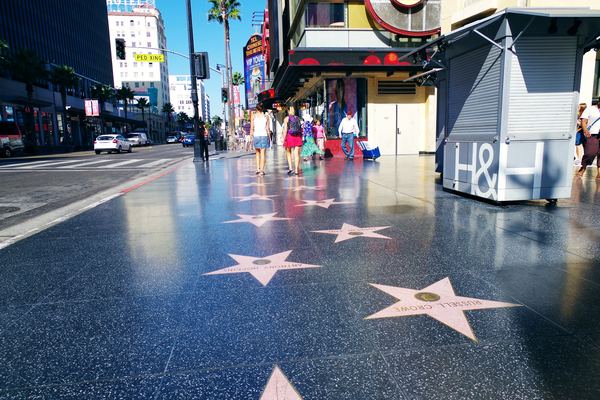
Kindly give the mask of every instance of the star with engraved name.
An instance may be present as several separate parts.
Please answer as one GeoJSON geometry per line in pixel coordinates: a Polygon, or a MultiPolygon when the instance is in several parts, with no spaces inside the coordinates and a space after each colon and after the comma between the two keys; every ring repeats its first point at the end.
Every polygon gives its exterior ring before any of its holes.
{"type": "Polygon", "coordinates": [[[301,204],[295,205],[301,207],[316,206],[328,209],[331,205],[344,204],[353,204],[353,202],[336,202],[334,197],[330,199],[320,200],[302,200],[305,204],[301,204]]]}
{"type": "Polygon", "coordinates": [[[431,317],[477,342],[475,335],[465,315],[464,311],[498,308],[517,307],[522,305],[517,304],[458,296],[455,293],[449,278],[445,278],[421,290],[374,284],[370,285],[394,297],[399,301],[380,311],[365,318],[372,319],[410,316],[423,314],[431,317]]]}
{"type": "Polygon", "coordinates": [[[229,254],[238,264],[234,266],[224,268],[204,274],[205,275],[235,274],[240,273],[249,273],[255,278],[265,287],[277,272],[281,270],[301,269],[312,268],[321,268],[321,266],[301,263],[291,261],[287,261],[287,257],[291,254],[292,250],[263,257],[254,257],[239,255],[229,254]]]}
{"type": "Polygon", "coordinates": [[[243,196],[235,197],[233,198],[239,199],[238,202],[243,202],[255,200],[268,200],[272,201],[271,197],[276,197],[279,195],[261,195],[254,193],[254,194],[247,196],[243,196]]]}
{"type": "Polygon", "coordinates": [[[251,215],[241,214],[237,214],[240,218],[240,219],[222,222],[225,223],[243,223],[247,222],[259,227],[263,226],[266,222],[273,221],[285,220],[289,220],[292,218],[275,217],[276,213],[271,213],[267,214],[251,215]]]}
{"type": "Polygon", "coordinates": [[[306,190],[314,190],[316,191],[323,190],[323,187],[321,186],[309,186],[301,185],[291,190],[294,191],[294,192],[306,190]]]}
{"type": "Polygon", "coordinates": [[[390,228],[390,226],[375,227],[367,227],[361,228],[347,223],[343,223],[341,229],[312,231],[311,232],[337,235],[335,243],[359,237],[364,237],[384,239],[390,239],[392,238],[376,233],[377,231],[385,229],[390,228]]]}
{"type": "Polygon", "coordinates": [[[263,391],[259,400],[302,400],[301,396],[278,366],[276,364],[263,391]]]}

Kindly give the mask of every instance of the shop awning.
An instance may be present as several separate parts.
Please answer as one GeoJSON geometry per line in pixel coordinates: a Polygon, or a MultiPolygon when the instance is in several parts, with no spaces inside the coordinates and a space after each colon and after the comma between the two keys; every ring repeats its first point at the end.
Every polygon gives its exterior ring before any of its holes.
{"type": "Polygon", "coordinates": [[[336,72],[350,74],[354,72],[386,72],[409,71],[422,71],[422,66],[400,58],[410,52],[410,49],[400,50],[396,48],[380,49],[348,48],[298,48],[289,52],[288,65],[282,66],[277,72],[274,79],[273,86],[279,99],[290,99],[306,81],[315,75],[325,72],[336,72]]]}

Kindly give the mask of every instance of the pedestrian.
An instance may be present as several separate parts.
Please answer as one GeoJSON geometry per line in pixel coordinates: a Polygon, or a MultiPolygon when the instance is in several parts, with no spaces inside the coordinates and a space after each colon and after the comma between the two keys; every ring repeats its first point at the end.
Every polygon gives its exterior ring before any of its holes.
{"type": "Polygon", "coordinates": [[[577,128],[575,146],[575,165],[580,167],[584,151],[583,148],[584,139],[583,130],[581,124],[581,116],[583,112],[587,107],[587,103],[580,103],[579,105],[577,123],[577,128]]]}
{"type": "Polygon", "coordinates": [[[264,112],[262,105],[258,104],[255,111],[251,113],[250,132],[250,136],[254,144],[256,161],[256,175],[265,176],[266,151],[270,146],[271,122],[268,114],[264,112]]]}
{"type": "Polygon", "coordinates": [[[202,160],[208,162],[209,160],[209,133],[204,122],[205,121],[200,121],[200,133],[202,144],[201,152],[202,158],[202,160]]]}
{"type": "Polygon", "coordinates": [[[587,166],[591,165],[596,157],[598,172],[596,179],[600,181],[600,108],[600,103],[597,98],[592,104],[594,104],[586,108],[581,115],[581,124],[584,136],[584,154],[582,160],[581,166],[575,176],[581,177],[585,173],[587,166]]]}
{"type": "Polygon", "coordinates": [[[304,161],[308,161],[309,157],[314,157],[315,152],[321,156],[324,154],[320,150],[315,143],[313,129],[314,126],[312,117],[308,113],[304,115],[303,128],[303,144],[301,153],[301,157],[303,157],[304,161]]]}
{"type": "Polygon", "coordinates": [[[321,125],[321,121],[317,118],[315,121],[313,128],[313,132],[315,140],[316,140],[317,146],[321,152],[320,156],[319,154],[319,159],[323,161],[323,156],[325,149],[326,136],[324,131],[324,127],[321,125]]]}
{"type": "Polygon", "coordinates": [[[286,156],[288,164],[288,175],[299,175],[300,155],[301,148],[303,144],[302,137],[303,131],[301,121],[299,117],[295,115],[295,110],[294,106],[290,106],[288,110],[288,115],[284,120],[284,132],[286,132],[286,136],[284,142],[284,146],[286,150],[286,156]]]}
{"type": "Polygon", "coordinates": [[[342,119],[339,125],[338,132],[340,138],[341,136],[341,148],[345,155],[345,160],[353,160],[354,156],[354,134],[358,135],[360,130],[356,121],[353,117],[353,113],[350,111],[348,111],[345,118],[342,119]],[[349,149],[346,148],[347,145],[349,149]]]}

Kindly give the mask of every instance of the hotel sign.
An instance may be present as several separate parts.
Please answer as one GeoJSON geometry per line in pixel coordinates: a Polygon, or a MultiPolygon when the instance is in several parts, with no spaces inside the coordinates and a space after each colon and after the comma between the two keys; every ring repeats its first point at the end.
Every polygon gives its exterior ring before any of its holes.
{"type": "Polygon", "coordinates": [[[146,7],[151,6],[149,7],[155,8],[155,0],[106,0],[107,8],[109,12],[127,12],[139,7],[146,7]]]}
{"type": "Polygon", "coordinates": [[[137,62],[164,62],[165,60],[164,54],[135,54],[134,59],[137,62]]]}

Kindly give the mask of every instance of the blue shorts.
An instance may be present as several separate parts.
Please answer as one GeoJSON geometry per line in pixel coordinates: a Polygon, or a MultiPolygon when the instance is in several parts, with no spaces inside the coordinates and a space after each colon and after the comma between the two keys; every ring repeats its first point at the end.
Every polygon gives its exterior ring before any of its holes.
{"type": "Polygon", "coordinates": [[[256,135],[254,138],[254,147],[258,149],[265,149],[270,147],[270,144],[268,138],[269,137],[263,136],[256,137],[256,135]]]}

